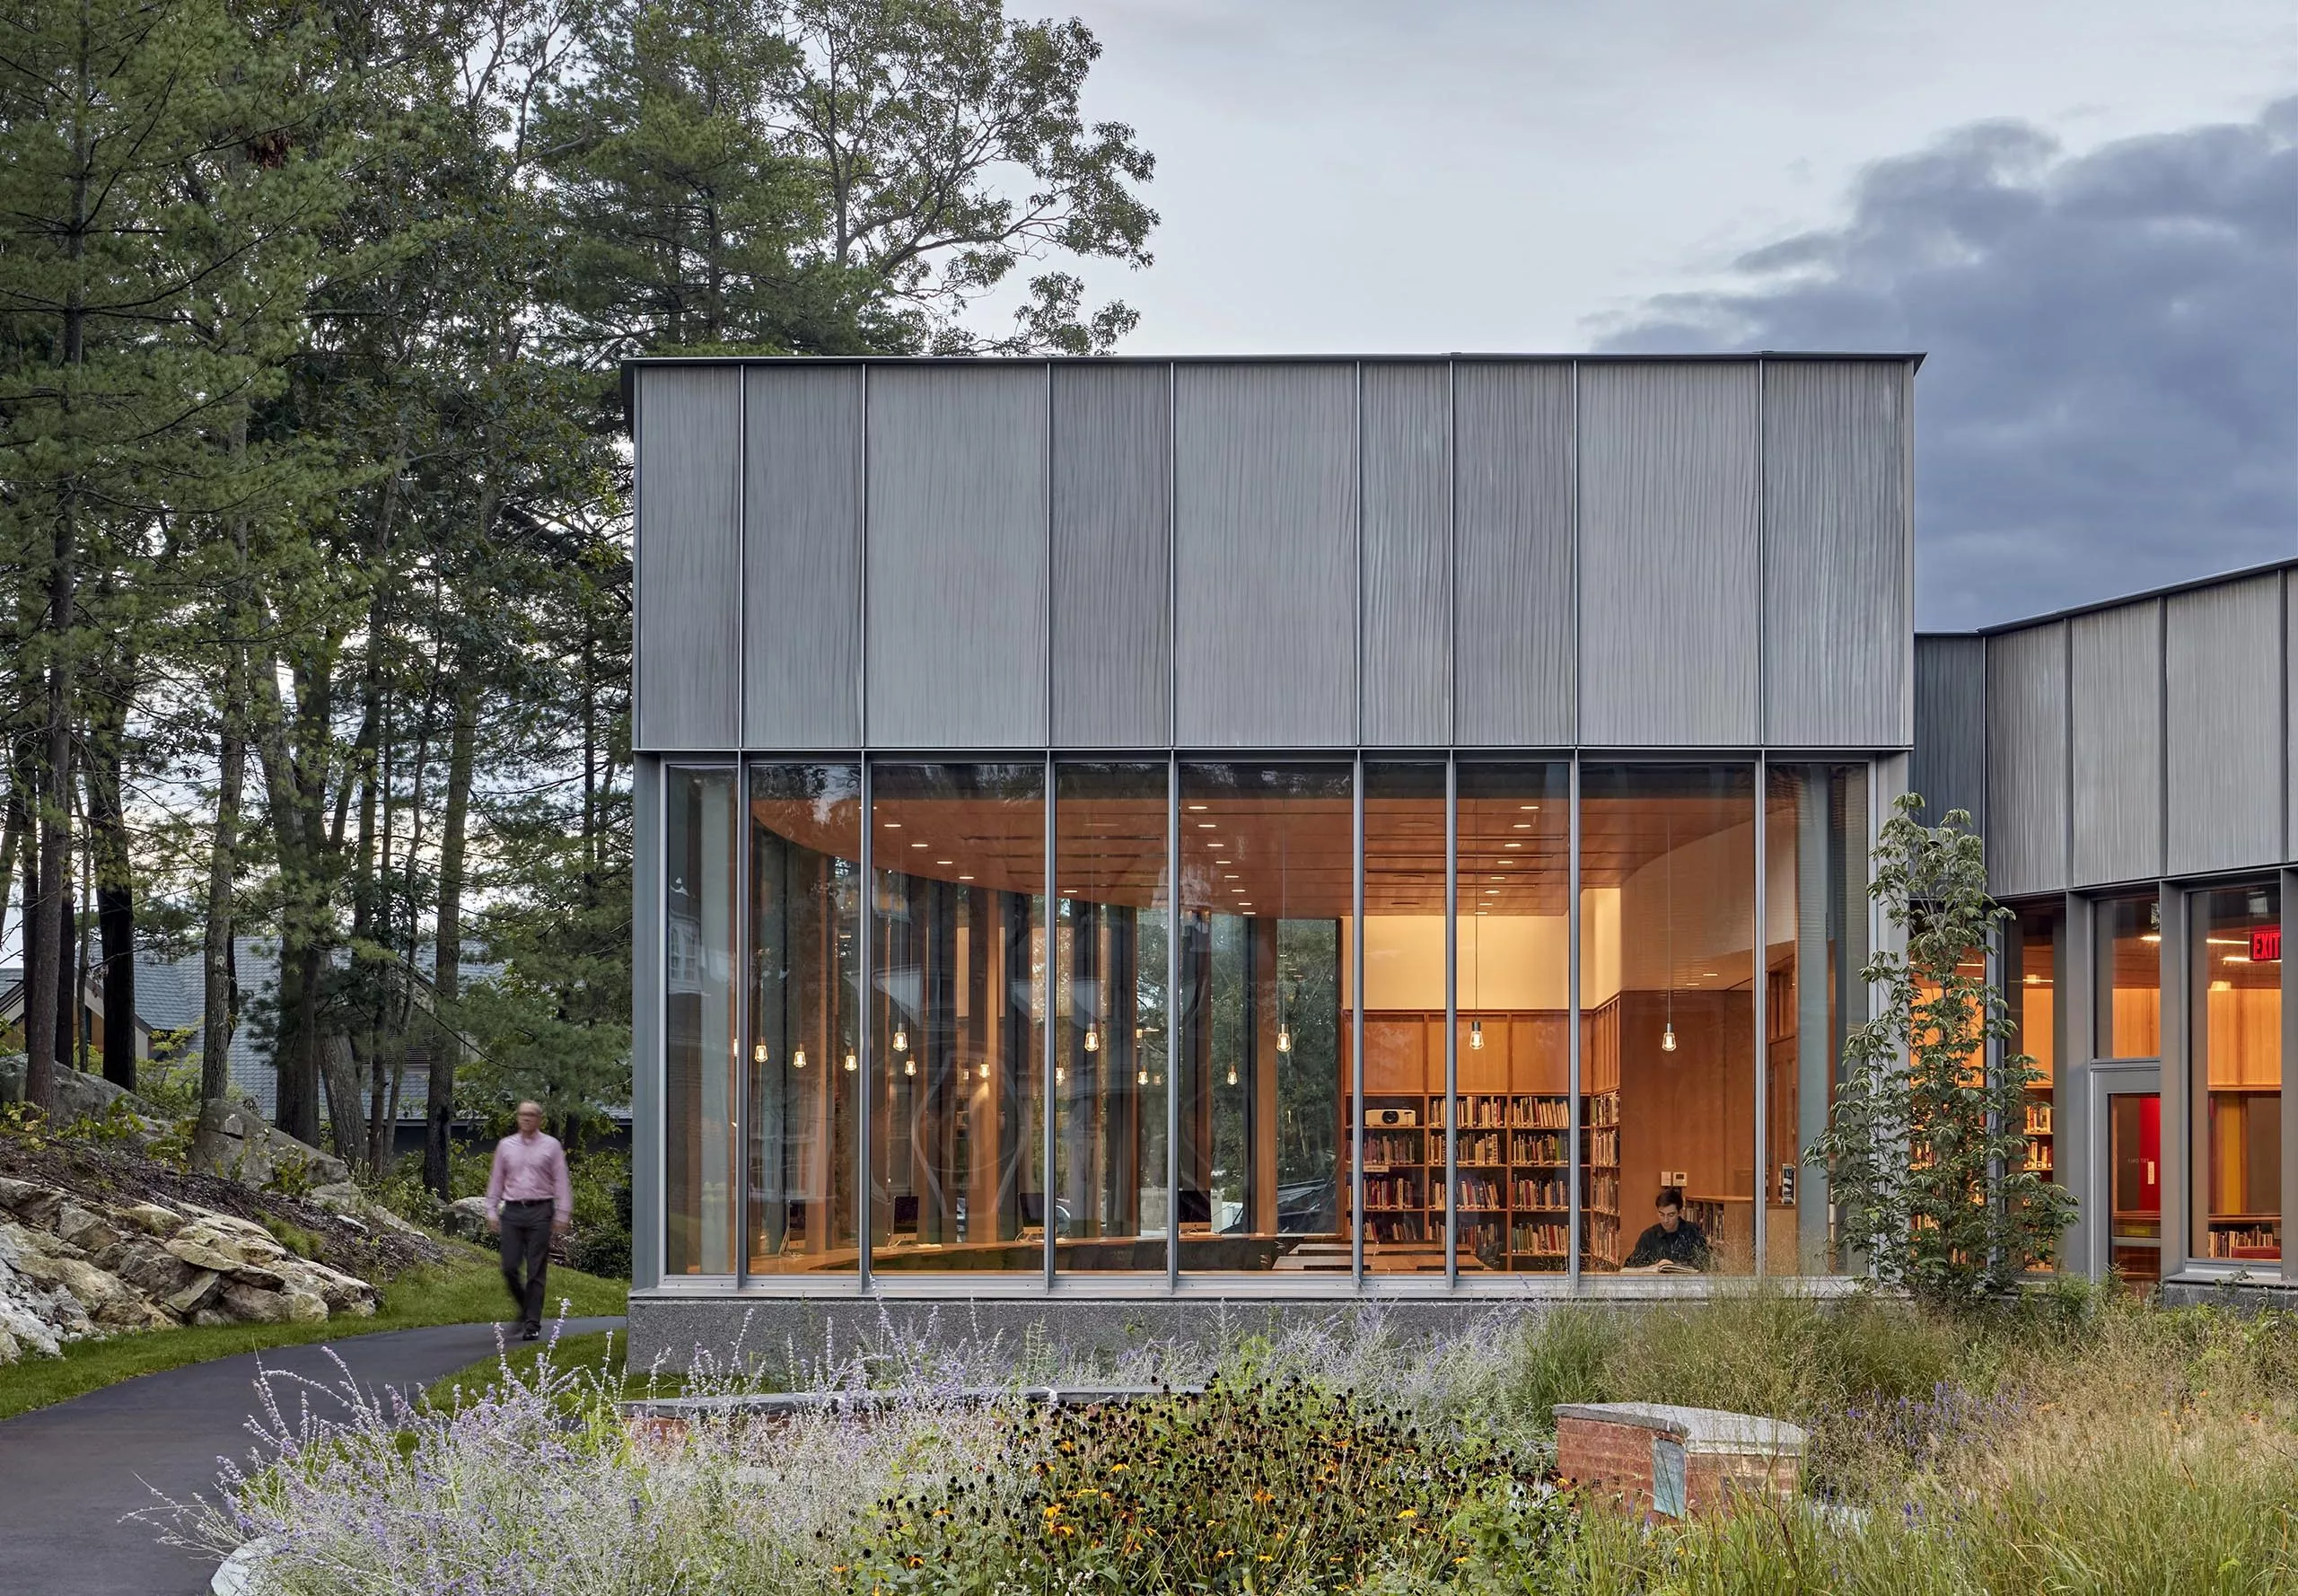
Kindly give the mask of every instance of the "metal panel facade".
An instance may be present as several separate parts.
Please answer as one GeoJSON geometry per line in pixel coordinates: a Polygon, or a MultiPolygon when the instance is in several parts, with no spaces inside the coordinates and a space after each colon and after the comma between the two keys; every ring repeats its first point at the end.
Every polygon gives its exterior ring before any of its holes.
{"type": "Polygon", "coordinates": [[[1041,364],[1006,365],[885,365],[869,372],[866,509],[867,741],[877,747],[991,748],[1043,746],[1047,736],[1048,373],[1041,364]]]}
{"type": "Polygon", "coordinates": [[[2073,787],[2073,886],[2083,887],[2159,878],[2162,869],[2162,635],[2160,605],[2150,601],[2077,616],[2070,620],[2073,787]]]}
{"type": "Polygon", "coordinates": [[[1458,634],[1455,669],[1459,741],[1469,744],[1530,746],[1568,744],[1573,741],[1576,689],[1574,555],[1575,369],[1566,363],[1465,363],[1456,366],[1459,439],[1455,574],[1458,634]]]}
{"type": "Polygon", "coordinates": [[[746,409],[743,742],[751,748],[850,748],[860,739],[862,481],[862,368],[755,364],[745,368],[746,409]]]}
{"type": "Polygon", "coordinates": [[[1939,635],[1916,637],[1913,654],[1915,738],[1910,760],[1910,789],[1925,798],[1924,821],[1935,826],[1952,809],[1967,810],[1982,837],[1987,834],[1987,641],[1979,636],[1939,635]]]}
{"type": "Polygon", "coordinates": [[[1443,363],[1404,364],[1373,362],[1362,367],[1363,529],[1362,581],[1364,610],[1362,741],[1382,746],[1443,745],[1452,738],[1452,595],[1449,569],[1452,537],[1451,373],[1443,363]]]}
{"type": "Polygon", "coordinates": [[[728,749],[737,741],[741,589],[741,531],[739,504],[741,453],[740,367],[663,368],[644,372],[637,385],[636,459],[639,487],[634,554],[640,616],[635,636],[635,736],[642,746],[668,750],[728,749]]]}
{"type": "MultiPolygon", "coordinates": [[[[2284,574],[2285,607],[2284,652],[2287,680],[2285,691],[2285,729],[2284,753],[2284,775],[2288,811],[2285,839],[2285,857],[2298,863],[2298,754],[2293,751],[2298,749],[2298,570],[2284,574]]],[[[2285,1051],[2285,1058],[2298,1060],[2298,1048],[2285,1051]]],[[[2298,1248],[2294,1248],[2287,1262],[2298,1265],[2298,1248]]],[[[2293,1136],[2287,1145],[2298,1153],[2298,1136],[2293,1136]]],[[[2298,1092],[2294,1092],[2292,1101],[2298,1106],[2298,1092]]]]}
{"type": "Polygon", "coordinates": [[[1909,373],[1898,363],[1773,361],[1764,364],[1764,740],[1773,745],[1816,747],[1893,744],[1907,741],[1911,518],[1903,452],[1909,373]]]}
{"type": "Polygon", "coordinates": [[[2283,851],[2285,753],[2275,739],[2257,735],[2257,728],[2280,723],[2283,715],[2281,580],[2271,575],[2175,595],[2165,600],[2169,861],[2173,873],[2235,868],[2276,858],[2283,851]]]}
{"type": "Polygon", "coordinates": [[[1581,370],[1580,734],[1582,741],[1597,746],[1746,746],[1759,738],[1759,373],[1754,364],[1588,364],[1581,370]]]}
{"type": "Polygon", "coordinates": [[[1200,747],[1346,747],[1355,738],[1356,721],[1357,463],[1355,367],[1349,364],[1180,366],[1176,373],[1177,733],[1180,743],[1200,747]]]}
{"type": "Polygon", "coordinates": [[[1170,540],[1172,474],[1171,367],[1160,364],[1057,365],[1052,372],[1052,708],[1054,741],[1065,747],[1161,746],[1170,738],[1172,666],[1170,540]]]}
{"type": "Polygon", "coordinates": [[[1998,897],[2064,890],[2066,877],[2068,693],[2066,622],[2054,622],[1988,638],[1988,773],[1987,844],[1990,885],[1998,897]]]}

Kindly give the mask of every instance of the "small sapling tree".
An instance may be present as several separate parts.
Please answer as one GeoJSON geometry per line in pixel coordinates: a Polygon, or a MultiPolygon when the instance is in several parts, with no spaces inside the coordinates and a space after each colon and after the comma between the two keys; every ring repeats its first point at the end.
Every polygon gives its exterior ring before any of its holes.
{"type": "Polygon", "coordinates": [[[2049,1261],[2074,1212],[2070,1194],[2029,1165],[2024,1118],[2029,1089],[2043,1078],[2032,1057],[2011,1051],[2018,1034],[2002,992],[1987,978],[1981,951],[2008,912],[1987,895],[1983,845],[1964,811],[1952,811],[1936,829],[1919,822],[1920,795],[1899,798],[1874,854],[1871,896],[1904,935],[1905,951],[1880,951],[1861,974],[1879,1000],[1874,1017],[1846,1039],[1844,1074],[1825,1132],[1806,1156],[1827,1166],[1846,1243],[1863,1256],[1881,1282],[1940,1304],[1971,1304],[2011,1289],[2028,1269],[2049,1261]],[[2004,1045],[1999,1065],[1986,1067],[1989,1042],[2004,1045]]]}

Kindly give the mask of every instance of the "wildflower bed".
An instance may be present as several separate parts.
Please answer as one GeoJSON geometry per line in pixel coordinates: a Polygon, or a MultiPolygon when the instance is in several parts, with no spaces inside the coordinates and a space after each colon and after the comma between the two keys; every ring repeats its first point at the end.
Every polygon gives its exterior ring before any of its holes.
{"type": "Polygon", "coordinates": [[[219,1552],[261,1537],[259,1591],[286,1596],[379,1592],[2210,1592],[2238,1596],[2298,1590],[2298,1325],[2202,1310],[2166,1311],[2064,1289],[1995,1316],[1943,1320],[1881,1301],[1828,1306],[1775,1293],[1629,1315],[1574,1309],[1495,1317],[1433,1341],[1396,1336],[1373,1314],[1233,1341],[1214,1368],[1182,1348],[1151,1345],[1083,1367],[1043,1346],[884,1327],[871,1345],[700,1370],[684,1382],[689,1395],[776,1389],[878,1392],[867,1409],[710,1417],[669,1432],[627,1426],[618,1407],[631,1382],[612,1359],[504,1364],[492,1385],[409,1407],[364,1407],[347,1427],[310,1422],[290,1388],[270,1393],[260,1464],[171,1517],[171,1533],[219,1552]],[[1813,1431],[1806,1495],[1726,1520],[1647,1527],[1621,1518],[1552,1477],[1552,1403],[1655,1398],[1778,1414],[1813,1431]],[[1174,1387],[1127,1404],[1071,1407],[1022,1399],[1023,1386],[1088,1382],[1174,1387]]]}

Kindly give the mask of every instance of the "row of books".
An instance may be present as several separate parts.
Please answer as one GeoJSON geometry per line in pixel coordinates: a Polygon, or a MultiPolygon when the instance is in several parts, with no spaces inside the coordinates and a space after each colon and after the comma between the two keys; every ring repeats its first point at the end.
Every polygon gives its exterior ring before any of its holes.
{"type": "Polygon", "coordinates": [[[2256,1224],[2223,1229],[2213,1228],[2208,1234],[2209,1258],[2219,1258],[2279,1257],[2280,1239],[2278,1227],[2271,1224],[2256,1224]]]}
{"type": "Polygon", "coordinates": [[[1512,1206],[1519,1209],[1569,1207],[1569,1185],[1566,1179],[1521,1177],[1513,1181],[1511,1188],[1512,1206]]]}
{"type": "Polygon", "coordinates": [[[1510,1234],[1510,1250],[1513,1253],[1562,1257],[1569,1252],[1569,1226],[1566,1222],[1540,1221],[1537,1222],[1519,1221],[1512,1225],[1510,1234]]]}
{"type": "Polygon", "coordinates": [[[2051,1104],[2044,1103],[2029,1103],[2025,1112],[2025,1132],[2030,1136],[2048,1136],[2053,1134],[2051,1104]]]}
{"type": "Polygon", "coordinates": [[[1417,1209],[1424,1206],[1422,1177],[1416,1172],[1399,1175],[1367,1175],[1364,1179],[1364,1206],[1369,1210],[1417,1209]]]}

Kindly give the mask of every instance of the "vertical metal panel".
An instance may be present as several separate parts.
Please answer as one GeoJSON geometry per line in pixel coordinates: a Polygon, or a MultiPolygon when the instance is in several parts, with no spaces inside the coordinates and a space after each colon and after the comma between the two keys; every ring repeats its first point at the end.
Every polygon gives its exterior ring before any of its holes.
{"type": "Polygon", "coordinates": [[[1776,361],[1764,364],[1764,741],[1780,746],[1904,746],[1912,735],[1905,716],[1912,601],[1908,583],[1911,513],[1900,465],[1908,422],[1907,371],[1902,363],[1776,361]]]}
{"type": "Polygon", "coordinates": [[[1445,365],[1373,363],[1363,368],[1363,718],[1361,741],[1383,746],[1443,745],[1451,740],[1451,522],[1449,373],[1445,365]]]}
{"type": "Polygon", "coordinates": [[[1176,373],[1177,732],[1180,743],[1203,747],[1346,747],[1355,741],[1356,572],[1355,376],[1353,366],[1338,364],[1183,365],[1176,373]]]}
{"type": "Polygon", "coordinates": [[[631,931],[633,985],[632,1065],[632,1284],[644,1290],[659,1285],[662,1276],[665,1178],[662,1079],[664,1021],[662,994],[666,975],[662,886],[662,767],[658,759],[642,754],[635,757],[632,778],[631,931]]]}
{"type": "MultiPolygon", "coordinates": [[[[2285,574],[2285,619],[2284,647],[2286,679],[2285,697],[2285,725],[2284,750],[2284,777],[2288,810],[2285,839],[2285,857],[2298,863],[2298,570],[2285,574]]],[[[2285,1263],[2298,1270],[2298,1246],[2285,1249],[2285,1263]]],[[[2298,1048],[2285,1053],[2285,1059],[2298,1058],[2298,1048]]],[[[2286,1105],[2298,1102],[2298,1092],[2285,1099],[2286,1105]]],[[[2298,1148],[2298,1142],[2286,1142],[2285,1146],[2298,1148]]],[[[2286,1207],[2285,1214],[2298,1211],[2286,1207]]]]}
{"type": "Polygon", "coordinates": [[[1573,742],[1576,664],[1574,568],[1575,459],[1574,368],[1563,362],[1469,363],[1457,367],[1455,385],[1458,431],[1455,574],[1457,738],[1461,743],[1516,746],[1573,742]]]}
{"type": "Polygon", "coordinates": [[[2282,854],[2284,752],[2276,739],[2259,732],[2282,720],[2280,579],[2269,575],[2171,596],[2165,602],[2165,639],[2169,869],[2180,873],[2250,866],[2276,861],[2282,854]]]}
{"type": "Polygon", "coordinates": [[[1052,712],[1054,741],[1066,747],[1155,746],[1164,744],[1170,729],[1172,653],[1169,587],[1171,464],[1171,367],[1161,364],[1058,365],[1052,372],[1052,712]]]}
{"type": "Polygon", "coordinates": [[[2162,709],[2161,609],[2149,601],[2074,618],[2071,621],[2071,670],[2073,853],[2071,885],[2077,888],[2156,877],[2162,872],[2162,709]]]}
{"type": "Polygon", "coordinates": [[[873,747],[995,748],[1042,747],[1046,740],[1047,460],[1046,372],[1039,364],[954,364],[880,367],[871,374],[866,472],[867,736],[873,747]]]}
{"type": "Polygon", "coordinates": [[[759,749],[805,750],[852,748],[860,742],[858,679],[861,660],[862,371],[857,365],[762,364],[747,367],[744,527],[743,746],[759,749]]]}
{"type": "Polygon", "coordinates": [[[1934,826],[1952,809],[1968,810],[1982,837],[1987,835],[1987,644],[1984,636],[1938,635],[1916,636],[1914,648],[1914,741],[1910,757],[1909,786],[1925,799],[1924,821],[1934,826]]]}
{"type": "Polygon", "coordinates": [[[1609,746],[1745,746],[1759,738],[1759,442],[1758,370],[1753,364],[1589,364],[1581,371],[1580,732],[1583,743],[1609,746]]]}
{"type": "Polygon", "coordinates": [[[738,510],[741,452],[740,368],[724,367],[641,367],[637,373],[636,461],[637,500],[634,557],[642,614],[636,638],[636,744],[651,750],[722,750],[736,743],[742,534],[738,510]]]}
{"type": "Polygon", "coordinates": [[[2066,623],[2056,622],[1987,638],[1987,851],[1991,890],[2001,896],[2063,890],[2066,885],[2067,834],[2067,735],[2068,721],[2066,623]]]}

